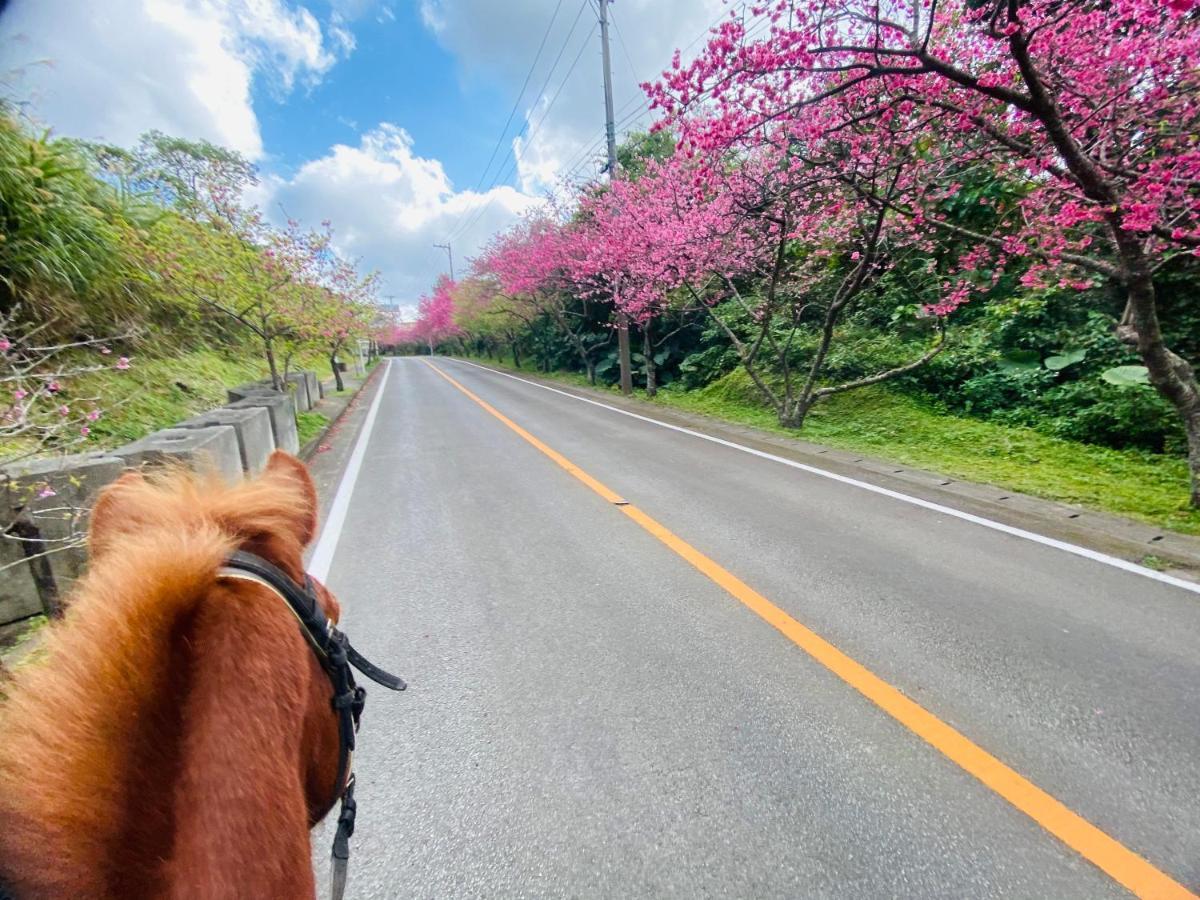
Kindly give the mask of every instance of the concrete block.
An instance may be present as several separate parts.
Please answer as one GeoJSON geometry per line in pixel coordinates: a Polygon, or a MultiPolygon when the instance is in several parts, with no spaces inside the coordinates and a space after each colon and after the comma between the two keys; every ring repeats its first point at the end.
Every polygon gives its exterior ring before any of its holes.
{"type": "Polygon", "coordinates": [[[242,399],[229,404],[226,409],[267,408],[276,447],[293,454],[299,452],[299,446],[294,395],[272,391],[262,391],[249,394],[242,399]]]}
{"type": "Polygon", "coordinates": [[[113,455],[121,457],[132,467],[159,465],[167,462],[176,461],[196,469],[211,468],[231,482],[242,478],[242,461],[236,431],[230,424],[200,428],[174,428],[162,430],[116,450],[113,455]]]}
{"type": "Polygon", "coordinates": [[[320,383],[319,377],[315,371],[306,370],[301,373],[305,376],[308,392],[310,402],[310,406],[315,406],[324,395],[320,383]]]}
{"type": "Polygon", "coordinates": [[[31,578],[40,586],[42,607],[51,606],[66,596],[87,568],[87,552],[85,542],[91,508],[99,491],[118,477],[126,466],[122,459],[101,453],[95,453],[34,460],[9,466],[2,472],[5,527],[17,527],[27,535],[31,549],[49,551],[45,557],[32,563],[31,578]]]}
{"type": "Polygon", "coordinates": [[[245,473],[254,474],[262,470],[275,446],[269,411],[265,407],[230,408],[217,408],[179,424],[179,428],[200,428],[227,425],[235,429],[239,447],[242,468],[245,473]]]}
{"type": "Polygon", "coordinates": [[[294,395],[297,412],[309,411],[314,404],[309,392],[308,378],[303,372],[294,372],[286,376],[289,391],[294,395]]]}
{"type": "Polygon", "coordinates": [[[233,403],[241,400],[249,396],[267,391],[269,392],[273,391],[269,379],[250,383],[230,388],[226,391],[229,403],[233,403]]]}
{"type": "Polygon", "coordinates": [[[4,537],[0,541],[0,625],[20,620],[43,612],[41,596],[30,566],[26,559],[19,541],[4,537]]]}

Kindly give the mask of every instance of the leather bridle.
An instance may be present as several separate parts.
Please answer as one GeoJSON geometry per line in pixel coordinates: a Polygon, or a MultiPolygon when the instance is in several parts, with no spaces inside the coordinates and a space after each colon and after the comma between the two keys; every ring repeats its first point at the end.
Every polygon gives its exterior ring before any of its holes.
{"type": "Polygon", "coordinates": [[[338,717],[339,743],[339,761],[333,796],[325,813],[340,802],[337,828],[332,849],[332,878],[331,893],[333,900],[341,900],[345,887],[349,853],[349,839],[353,833],[356,810],[352,761],[356,735],[366,696],[366,690],[355,683],[352,667],[378,684],[396,691],[404,690],[406,686],[403,680],[373,665],[354,649],[346,636],[325,615],[317,597],[312,579],[305,575],[305,584],[299,585],[285,572],[265,559],[243,551],[235,551],[218,571],[219,578],[254,582],[266,587],[282,599],[299,623],[301,631],[330,680],[333,688],[332,706],[338,717]]]}

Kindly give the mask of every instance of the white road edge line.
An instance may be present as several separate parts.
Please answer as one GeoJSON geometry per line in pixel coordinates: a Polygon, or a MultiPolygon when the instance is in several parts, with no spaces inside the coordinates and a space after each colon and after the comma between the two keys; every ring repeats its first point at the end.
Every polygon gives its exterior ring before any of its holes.
{"type": "Polygon", "coordinates": [[[349,508],[350,502],[390,373],[391,361],[386,359],[383,374],[343,475],[308,566],[308,573],[323,584],[328,575],[349,508]]]}
{"type": "Polygon", "coordinates": [[[585,397],[545,385],[495,369],[459,359],[454,361],[505,377],[626,416],[791,467],[815,475],[845,484],[1046,546],[1183,589],[1200,595],[1200,584],[1147,568],[1126,560],[920,498],[832,472],[686,428],[628,411],[585,397]]]}

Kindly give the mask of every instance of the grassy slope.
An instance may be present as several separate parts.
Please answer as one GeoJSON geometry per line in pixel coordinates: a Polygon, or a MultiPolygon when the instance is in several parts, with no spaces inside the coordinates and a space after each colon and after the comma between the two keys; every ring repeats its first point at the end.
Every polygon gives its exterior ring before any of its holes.
{"type": "Polygon", "coordinates": [[[93,374],[80,379],[71,386],[74,397],[99,397],[103,415],[93,426],[89,449],[105,449],[118,446],[227,402],[225,388],[265,377],[265,365],[250,352],[234,354],[204,349],[166,358],[134,358],[132,367],[126,371],[109,371],[93,374]]]}
{"type": "MultiPolygon", "coordinates": [[[[1200,534],[1200,512],[1187,507],[1188,468],[1184,459],[1136,451],[1119,451],[1050,437],[1029,429],[950,415],[879,386],[837,396],[815,407],[801,434],[779,426],[772,412],[754,399],[751,385],[742,373],[735,373],[698,391],[662,390],[655,402],[686,411],[695,412],[834,447],[866,453],[877,457],[1015,491],[1110,512],[1191,534],[1200,534]]],[[[555,376],[576,384],[587,384],[580,375],[555,376]]]]}

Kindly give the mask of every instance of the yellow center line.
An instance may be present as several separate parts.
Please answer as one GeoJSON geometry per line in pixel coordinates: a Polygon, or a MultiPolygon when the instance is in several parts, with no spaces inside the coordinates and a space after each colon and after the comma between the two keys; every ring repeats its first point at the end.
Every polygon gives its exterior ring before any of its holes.
{"type": "Polygon", "coordinates": [[[1097,867],[1136,896],[1156,900],[1200,900],[1192,892],[1008,766],[801,623],[644,512],[514,422],[435,365],[426,362],[441,377],[608,502],[618,504],[616,508],[797,645],[802,650],[889,715],[1097,867]]]}

